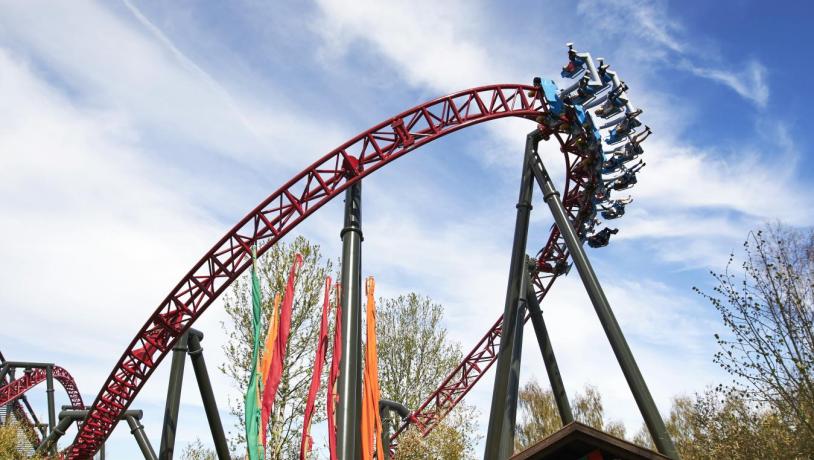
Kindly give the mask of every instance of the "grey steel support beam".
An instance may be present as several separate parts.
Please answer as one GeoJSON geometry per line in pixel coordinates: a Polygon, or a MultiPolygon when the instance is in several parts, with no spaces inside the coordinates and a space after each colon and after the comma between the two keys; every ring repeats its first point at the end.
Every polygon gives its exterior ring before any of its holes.
{"type": "Polygon", "coordinates": [[[183,382],[185,362],[188,345],[188,334],[185,333],[178,341],[173,348],[173,353],[165,407],[165,412],[160,444],[159,453],[161,460],[171,460],[173,457],[177,424],[180,402],[180,398],[183,382]]]}
{"type": "Polygon", "coordinates": [[[661,453],[673,459],[678,459],[678,455],[650,392],[638,367],[601,286],[561,201],[558,193],[539,156],[535,155],[531,163],[535,178],[543,192],[544,198],[562,235],[587,292],[616,357],[656,446],[661,453]]]}
{"type": "Polygon", "coordinates": [[[156,455],[144,431],[144,427],[137,418],[133,415],[126,415],[125,417],[133,435],[145,459],[146,460],[157,460],[156,455]]]}
{"type": "MultiPolygon", "coordinates": [[[[50,365],[46,367],[46,391],[47,399],[48,421],[48,426],[49,434],[55,428],[56,422],[56,412],[54,395],[53,366],[50,365]]],[[[56,447],[55,444],[52,450],[52,454],[56,454],[56,447]]]]}
{"type": "Polygon", "coordinates": [[[540,131],[535,130],[527,136],[523,164],[520,189],[517,207],[515,230],[510,264],[508,284],[498,356],[484,457],[487,460],[504,460],[511,455],[514,434],[512,430],[513,423],[510,419],[513,412],[508,407],[513,404],[510,399],[517,396],[509,394],[508,388],[514,353],[514,340],[518,323],[518,306],[520,298],[526,296],[520,291],[523,268],[525,264],[526,247],[533,189],[533,178],[529,165],[530,158],[536,154],[536,149],[541,137],[540,131]]]}
{"type": "MultiPolygon", "coordinates": [[[[63,406],[63,410],[59,414],[59,421],[55,427],[36,448],[35,454],[41,454],[48,450],[55,448],[60,437],[62,437],[73,422],[79,422],[85,420],[89,411],[86,409],[74,409],[73,406],[63,406]]],[[[143,411],[139,410],[126,410],[119,419],[127,417],[133,417],[139,421],[143,416],[143,411]]],[[[104,460],[104,443],[100,452],[101,460],[104,460]]]]}
{"type": "Polygon", "coordinates": [[[508,428],[507,432],[512,435],[508,437],[501,438],[501,452],[505,452],[508,457],[512,456],[514,449],[514,444],[516,429],[516,419],[519,397],[519,388],[524,328],[527,308],[526,293],[528,285],[529,276],[526,263],[524,263],[518,292],[516,320],[514,331],[512,350],[512,356],[509,376],[509,380],[507,386],[506,399],[507,403],[506,407],[508,428]]]}
{"type": "Polygon", "coordinates": [[[64,435],[74,420],[72,417],[65,417],[60,419],[57,425],[56,425],[36,448],[35,454],[42,454],[48,450],[52,450],[57,445],[57,441],[64,435]]]}
{"type": "Polygon", "coordinates": [[[362,377],[360,361],[361,352],[361,245],[363,238],[361,223],[361,183],[357,182],[346,190],[345,197],[344,227],[340,234],[343,244],[341,267],[342,343],[342,354],[340,362],[339,387],[339,398],[336,415],[337,421],[337,445],[339,460],[355,460],[360,458],[361,436],[360,429],[362,377]]]}
{"type": "Polygon", "coordinates": [[[35,369],[46,369],[49,367],[53,367],[54,363],[31,362],[19,361],[6,361],[5,364],[12,368],[35,369]]]}
{"type": "Polygon", "coordinates": [[[188,333],[188,352],[190,356],[210,429],[215,447],[219,460],[230,460],[230,453],[219,414],[216,401],[204,359],[203,352],[200,342],[203,338],[203,334],[199,331],[191,328],[188,333]]]}
{"type": "Polygon", "coordinates": [[[395,427],[395,416],[392,414],[396,413],[400,416],[402,420],[406,420],[409,416],[410,412],[408,408],[402,404],[394,401],[382,399],[379,403],[380,416],[382,421],[381,448],[379,451],[383,457],[381,460],[390,460],[391,457],[390,452],[392,432],[395,427]]]}
{"type": "MultiPolygon", "coordinates": [[[[13,400],[6,403],[6,423],[8,423],[8,416],[14,409],[14,402],[13,400]]],[[[16,374],[16,369],[12,367],[7,367],[8,377],[8,382],[13,382],[16,374]]]]}
{"type": "Polygon", "coordinates": [[[530,319],[535,332],[547,373],[552,391],[563,426],[574,421],[573,413],[567,396],[547,330],[543,318],[542,312],[537,298],[532,285],[529,283],[527,289],[527,303],[530,319]]]}

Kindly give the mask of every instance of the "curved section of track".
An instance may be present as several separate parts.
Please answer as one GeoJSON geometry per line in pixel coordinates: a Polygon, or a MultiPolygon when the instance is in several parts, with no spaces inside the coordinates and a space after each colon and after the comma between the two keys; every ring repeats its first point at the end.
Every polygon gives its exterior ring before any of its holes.
{"type": "Polygon", "coordinates": [[[251,263],[251,247],[256,244],[258,255],[262,254],[298,224],[352,184],[398,158],[440,137],[463,128],[498,118],[519,117],[533,120],[548,109],[541,98],[528,96],[527,92],[536,90],[531,85],[507,84],[474,88],[434,100],[397,115],[356,136],[314,163],[267,198],[218,241],[175,287],[158,307],[128,346],[98,394],[68,454],[71,459],[89,458],[96,452],[115,426],[121,413],[129,406],[144,384],[178,339],[206,309],[251,263]]]}
{"type": "MultiPolygon", "coordinates": [[[[12,381],[0,388],[0,406],[4,405],[13,400],[21,396],[40,383],[46,380],[47,376],[46,369],[32,369],[26,371],[23,376],[12,381]]],[[[78,389],[74,380],[68,371],[59,366],[53,366],[53,378],[59,382],[63,387],[68,395],[72,406],[79,408],[84,408],[84,404],[78,389]]]]}
{"type": "MultiPolygon", "coordinates": [[[[459,403],[496,361],[503,324],[502,314],[489,330],[440,385],[410,416],[401,426],[392,437],[392,443],[395,447],[397,437],[412,424],[416,426],[426,435],[459,403]]],[[[550,130],[546,135],[555,137],[560,144],[566,160],[566,183],[563,203],[570,218],[576,228],[580,228],[583,222],[587,218],[592,194],[585,191],[591,186],[591,181],[577,170],[584,155],[576,146],[579,136],[550,130]]],[[[557,277],[565,273],[568,268],[569,253],[557,227],[553,226],[546,244],[536,253],[536,265],[531,274],[535,292],[540,303],[545,298],[557,277]]]]}

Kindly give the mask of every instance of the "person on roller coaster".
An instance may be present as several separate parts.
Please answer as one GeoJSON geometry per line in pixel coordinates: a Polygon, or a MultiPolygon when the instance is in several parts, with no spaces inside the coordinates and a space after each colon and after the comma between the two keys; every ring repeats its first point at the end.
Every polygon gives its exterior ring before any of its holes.
{"type": "Polygon", "coordinates": [[[579,72],[583,70],[585,64],[585,60],[577,55],[577,52],[573,48],[573,43],[568,43],[568,53],[569,61],[567,65],[563,67],[561,73],[561,77],[566,78],[574,78],[579,72]]]}
{"type": "Polygon", "coordinates": [[[611,200],[606,203],[602,204],[600,208],[602,218],[609,220],[618,218],[625,214],[625,206],[634,200],[629,196],[621,199],[611,200]]]}
{"type": "Polygon", "coordinates": [[[606,87],[604,86],[590,85],[591,79],[590,75],[586,73],[579,81],[579,85],[576,89],[576,94],[570,95],[568,97],[573,104],[583,105],[595,97],[596,94],[606,87]]]}
{"type": "Polygon", "coordinates": [[[620,86],[611,90],[608,94],[608,98],[596,111],[597,116],[606,119],[619,113],[623,110],[624,106],[629,102],[620,95],[629,88],[627,86],[623,81],[620,86]]]}
{"type": "Polygon", "coordinates": [[[652,132],[649,126],[645,126],[644,132],[634,136],[628,136],[629,142],[607,153],[612,157],[606,161],[604,167],[609,170],[616,170],[618,165],[634,160],[643,153],[643,150],[641,144],[652,132]]]}
{"type": "Polygon", "coordinates": [[[641,148],[639,147],[641,143],[645,140],[652,134],[652,130],[646,125],[644,132],[634,136],[630,136],[631,143],[635,144],[635,147],[639,149],[641,154],[641,148]]]}
{"type": "MultiPolygon", "coordinates": [[[[610,136],[605,140],[610,144],[614,144],[620,142],[633,133],[636,127],[641,126],[641,122],[637,118],[642,112],[641,108],[634,111],[626,114],[625,114],[612,130],[610,136]]],[[[611,126],[615,123],[612,122],[602,126],[602,128],[611,126]]]]}
{"type": "Polygon", "coordinates": [[[594,218],[590,218],[583,221],[580,227],[579,231],[579,235],[586,235],[590,234],[594,232],[595,227],[601,223],[598,219],[594,218]]]}
{"type": "Polygon", "coordinates": [[[617,191],[624,190],[631,187],[637,183],[636,173],[642,169],[647,164],[641,161],[630,168],[623,167],[624,172],[619,176],[603,181],[611,186],[609,187],[617,191]]]}
{"type": "Polygon", "coordinates": [[[599,248],[607,246],[609,243],[610,238],[612,234],[617,234],[619,229],[615,228],[613,229],[606,227],[595,234],[587,238],[587,242],[590,247],[595,248],[599,248]]]}

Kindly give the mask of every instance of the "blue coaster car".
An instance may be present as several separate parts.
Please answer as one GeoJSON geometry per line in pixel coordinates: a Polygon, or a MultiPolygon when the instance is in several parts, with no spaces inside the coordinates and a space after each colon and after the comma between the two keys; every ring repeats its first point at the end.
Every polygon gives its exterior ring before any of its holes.
{"type": "Polygon", "coordinates": [[[564,110],[564,104],[561,98],[560,98],[556,84],[551,80],[543,79],[541,82],[541,86],[545,100],[551,113],[557,115],[561,115],[564,110]]]}
{"type": "Polygon", "coordinates": [[[561,77],[566,78],[573,78],[583,71],[585,67],[585,60],[576,56],[576,53],[572,53],[575,55],[571,57],[568,64],[562,68],[561,77]]]}
{"type": "Polygon", "coordinates": [[[596,114],[601,118],[606,119],[611,117],[617,114],[621,113],[627,102],[628,101],[618,96],[614,97],[609,97],[607,101],[601,106],[596,110],[596,114]]]}

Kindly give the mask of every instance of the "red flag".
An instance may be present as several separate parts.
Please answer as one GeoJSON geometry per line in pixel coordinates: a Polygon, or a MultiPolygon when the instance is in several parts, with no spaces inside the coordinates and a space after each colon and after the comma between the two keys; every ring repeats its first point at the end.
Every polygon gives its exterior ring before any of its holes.
{"type": "Polygon", "coordinates": [[[338,390],[336,386],[339,375],[339,369],[342,352],[342,323],[341,319],[342,315],[341,296],[341,286],[338,282],[336,285],[336,300],[335,323],[334,346],[327,390],[327,411],[328,433],[330,460],[337,460],[336,431],[335,406],[338,400],[338,390]]]}
{"type": "MultiPolygon", "coordinates": [[[[281,310],[277,336],[272,359],[268,374],[264,376],[265,380],[263,388],[261,411],[261,427],[267,427],[277,390],[281,380],[287,342],[289,336],[295,285],[297,273],[303,262],[301,254],[296,254],[295,259],[290,271],[281,310]]],[[[262,443],[265,450],[267,443],[264,429],[260,431],[263,435],[262,443]]]]}
{"type": "Polygon", "coordinates": [[[315,361],[313,368],[310,386],[304,414],[303,430],[302,434],[300,450],[300,459],[305,460],[312,447],[313,442],[310,433],[311,423],[316,397],[319,390],[322,371],[327,352],[328,338],[328,318],[330,311],[330,303],[331,277],[326,278],[323,310],[315,361]]]}

